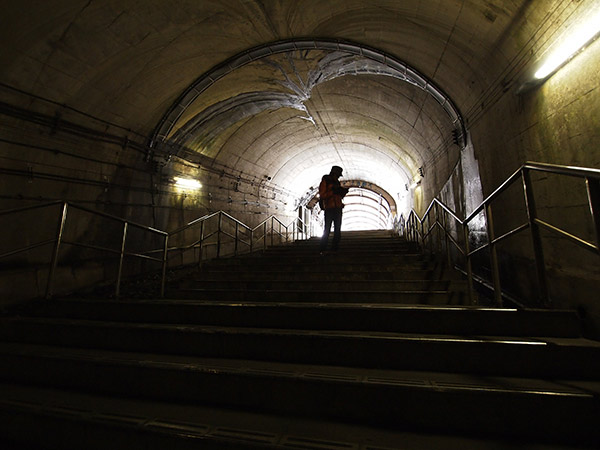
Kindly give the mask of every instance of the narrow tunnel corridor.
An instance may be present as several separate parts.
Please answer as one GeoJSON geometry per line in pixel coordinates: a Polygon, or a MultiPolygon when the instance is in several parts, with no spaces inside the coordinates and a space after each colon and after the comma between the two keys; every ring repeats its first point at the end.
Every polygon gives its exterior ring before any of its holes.
{"type": "MultiPolygon", "coordinates": [[[[598,146],[600,115],[600,0],[302,0],[145,1],[127,0],[25,0],[18,3],[2,1],[0,74],[0,310],[108,285],[117,298],[121,280],[134,280],[142,274],[163,287],[172,273],[225,260],[246,261],[283,243],[304,252],[322,232],[324,215],[317,203],[319,182],[334,164],[343,167],[342,186],[349,188],[342,216],[345,236],[378,231],[394,238],[390,247],[417,250],[448,269],[457,269],[457,284],[486,297],[483,303],[461,296],[460,307],[528,311],[533,308],[581,319],[583,336],[600,340],[600,305],[593,294],[600,286],[600,150],[598,146]]],[[[374,274],[379,290],[402,291],[405,282],[374,274]]],[[[358,243],[358,256],[368,261],[371,256],[358,243]]]]}

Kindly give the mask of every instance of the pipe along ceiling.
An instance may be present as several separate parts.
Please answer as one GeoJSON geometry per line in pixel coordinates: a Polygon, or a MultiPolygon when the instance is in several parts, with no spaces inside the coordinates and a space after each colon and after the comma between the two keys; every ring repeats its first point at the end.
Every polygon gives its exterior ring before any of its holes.
{"type": "Polygon", "coordinates": [[[406,211],[411,206],[407,188],[424,176],[423,168],[448,148],[448,136],[465,134],[463,121],[452,101],[429,80],[405,63],[374,49],[346,42],[303,40],[295,40],[266,45],[238,54],[199,77],[170,108],[156,127],[150,143],[155,152],[154,157],[168,162],[173,156],[199,167],[215,161],[251,177],[268,180],[274,185],[283,187],[290,197],[286,203],[291,210],[301,206],[312,206],[321,177],[335,164],[344,167],[343,184],[354,187],[347,199],[345,229],[388,228],[391,213],[406,211]]]}

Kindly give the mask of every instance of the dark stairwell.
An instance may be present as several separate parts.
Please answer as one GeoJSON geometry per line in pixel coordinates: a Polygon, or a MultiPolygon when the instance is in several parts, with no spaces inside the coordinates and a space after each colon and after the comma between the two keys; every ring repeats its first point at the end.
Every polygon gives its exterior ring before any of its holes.
{"type": "Polygon", "coordinates": [[[62,298],[12,309],[1,316],[1,432],[3,448],[110,449],[220,448],[389,449],[475,448],[597,448],[600,443],[600,344],[581,337],[579,319],[573,311],[518,309],[468,306],[466,282],[434,258],[418,252],[416,246],[382,231],[344,233],[340,251],[320,257],[316,239],[271,248],[265,252],[206,262],[200,270],[170,285],[165,299],[150,298],[133,291],[119,299],[93,296],[62,298]]]}

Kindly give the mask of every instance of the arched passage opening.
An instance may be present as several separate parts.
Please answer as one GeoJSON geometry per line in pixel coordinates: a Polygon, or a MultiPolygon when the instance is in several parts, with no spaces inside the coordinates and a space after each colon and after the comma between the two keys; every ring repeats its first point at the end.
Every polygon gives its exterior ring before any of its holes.
{"type": "Polygon", "coordinates": [[[348,231],[374,229],[387,229],[391,228],[393,218],[392,209],[389,204],[383,196],[368,189],[360,188],[353,188],[345,198],[345,205],[342,230],[348,231]]]}
{"type": "MultiPolygon", "coordinates": [[[[404,62],[384,52],[349,42],[323,39],[283,41],[254,48],[228,59],[197,79],[170,108],[156,127],[150,145],[154,152],[151,156],[162,162],[168,172],[175,170],[167,163],[174,160],[192,164],[197,170],[191,174],[202,178],[202,170],[217,166],[242,182],[274,189],[290,215],[300,206],[305,206],[323,174],[333,165],[342,165],[346,178],[378,185],[393,201],[386,204],[400,203],[404,211],[412,206],[411,200],[401,196],[405,186],[412,184],[427,165],[433,165],[454,146],[454,155],[449,159],[458,160],[457,148],[462,147],[465,127],[461,116],[451,99],[430,80],[404,62]]],[[[368,191],[356,191],[363,194],[347,198],[355,203],[347,212],[349,224],[358,223],[359,211],[362,207],[366,221],[371,209],[368,191]]],[[[228,197],[234,205],[240,185],[228,197]]],[[[389,214],[400,212],[397,206],[389,214]]],[[[376,214],[375,224],[382,225],[376,214]]]]}
{"type": "MultiPolygon", "coordinates": [[[[378,185],[361,180],[343,180],[342,185],[350,190],[343,200],[345,204],[342,227],[343,230],[348,231],[374,229],[390,229],[393,224],[393,220],[398,210],[398,204],[394,197],[387,192],[378,185]]],[[[312,210],[322,219],[322,214],[318,205],[318,193],[315,189],[304,206],[312,210]]],[[[406,202],[406,196],[402,198],[406,202]]],[[[317,235],[320,231],[321,230],[317,230],[317,235]]]]}

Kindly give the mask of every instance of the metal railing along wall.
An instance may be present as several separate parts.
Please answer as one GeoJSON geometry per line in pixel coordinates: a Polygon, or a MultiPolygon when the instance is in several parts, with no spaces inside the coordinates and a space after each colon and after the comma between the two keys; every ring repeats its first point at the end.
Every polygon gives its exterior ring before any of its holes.
{"type": "MultiPolygon", "coordinates": [[[[49,264],[49,270],[46,284],[45,297],[49,299],[53,296],[55,277],[60,253],[64,245],[69,245],[118,255],[118,266],[115,287],[115,295],[119,297],[125,257],[130,257],[159,262],[162,266],[163,281],[166,271],[168,233],[157,229],[126,220],[116,216],[101,212],[68,202],[56,201],[38,205],[0,211],[0,217],[14,216],[25,212],[55,207],[58,211],[57,226],[55,234],[52,238],[43,240],[0,254],[0,259],[12,256],[41,247],[52,245],[52,251],[49,264]],[[121,233],[118,239],[117,248],[112,248],[108,246],[91,244],[80,241],[66,239],[65,231],[74,210],[86,212],[99,219],[106,219],[120,225],[121,233]],[[144,253],[127,251],[128,236],[133,227],[152,234],[163,240],[163,244],[160,257],[154,257],[144,253]]],[[[164,280],[160,288],[162,296],[164,293],[164,280]]]]}
{"type": "Polygon", "coordinates": [[[296,217],[289,225],[284,225],[276,216],[270,216],[252,229],[222,210],[199,218],[176,230],[169,233],[75,204],[70,202],[56,201],[42,204],[0,211],[0,218],[14,217],[29,212],[37,212],[47,209],[56,208],[58,213],[56,230],[51,238],[43,238],[36,242],[11,249],[0,254],[0,260],[11,257],[46,246],[52,246],[51,254],[47,259],[48,273],[44,297],[49,299],[53,296],[55,279],[61,251],[67,245],[118,255],[115,289],[115,298],[120,296],[125,257],[161,263],[159,295],[164,298],[168,265],[175,252],[184,253],[189,250],[196,250],[198,255],[196,263],[202,263],[204,249],[211,246],[215,248],[215,258],[224,256],[224,247],[228,246],[233,248],[226,255],[238,255],[245,248],[247,252],[264,249],[276,243],[293,241],[310,237],[309,224],[296,217]],[[116,248],[108,246],[67,239],[65,235],[66,225],[77,220],[71,219],[73,210],[83,211],[98,219],[105,219],[118,224],[120,233],[115,241],[116,248]],[[128,251],[127,247],[129,235],[132,229],[138,229],[151,234],[161,242],[160,248],[155,247],[146,251],[128,251]],[[196,233],[196,238],[189,242],[182,240],[176,246],[171,243],[186,233],[196,233]]]}
{"type": "Polygon", "coordinates": [[[452,263],[450,244],[458,250],[458,254],[462,256],[469,287],[469,294],[472,304],[474,300],[473,282],[474,278],[472,263],[474,255],[489,248],[491,274],[495,305],[502,307],[503,297],[497,251],[498,244],[516,234],[528,229],[531,234],[539,297],[538,302],[542,305],[548,305],[548,288],[546,274],[546,267],[540,231],[544,229],[600,256],[600,169],[574,167],[532,162],[528,162],[515,172],[491,194],[465,219],[461,219],[439,199],[435,198],[421,218],[413,209],[406,218],[402,217],[396,222],[396,231],[404,235],[407,239],[428,247],[433,251],[434,244],[438,251],[445,247],[449,263],[452,263]],[[585,182],[588,206],[590,210],[595,242],[590,242],[541,219],[538,213],[531,176],[532,172],[538,172],[576,178],[585,182]],[[499,236],[495,236],[494,218],[492,214],[492,206],[499,196],[510,187],[521,182],[527,218],[526,222],[499,236]],[[470,248],[469,226],[478,215],[484,212],[488,242],[474,249],[470,248]],[[436,230],[437,242],[433,242],[436,230]]]}

